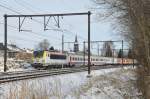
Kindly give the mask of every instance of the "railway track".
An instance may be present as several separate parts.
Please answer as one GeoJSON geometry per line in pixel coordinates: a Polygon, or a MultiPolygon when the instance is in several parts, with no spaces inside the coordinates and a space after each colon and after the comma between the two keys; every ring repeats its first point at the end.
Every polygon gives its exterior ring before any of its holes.
{"type": "MultiPolygon", "coordinates": [[[[0,84],[3,83],[9,82],[22,80],[34,78],[49,76],[64,74],[79,72],[87,71],[89,69],[86,67],[78,67],[74,68],[67,68],[61,69],[45,70],[36,70],[24,71],[12,72],[2,73],[0,76],[0,84]]],[[[117,68],[122,66],[118,65],[108,65],[106,66],[92,66],[91,69],[94,70],[102,69],[113,68],[117,68]]],[[[128,65],[123,65],[126,66],[128,65]]]]}

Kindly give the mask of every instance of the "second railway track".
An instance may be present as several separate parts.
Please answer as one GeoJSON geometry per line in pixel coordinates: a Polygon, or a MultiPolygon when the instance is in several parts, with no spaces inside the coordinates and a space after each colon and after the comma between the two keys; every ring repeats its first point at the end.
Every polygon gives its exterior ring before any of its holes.
{"type": "MultiPolygon", "coordinates": [[[[46,70],[38,70],[24,71],[20,72],[22,71],[16,72],[12,72],[4,73],[0,75],[0,84],[3,83],[9,82],[22,80],[34,78],[49,76],[56,75],[65,74],[79,72],[86,71],[89,69],[86,67],[78,67],[74,68],[66,68],[62,69],[46,70]]],[[[116,65],[109,65],[107,66],[92,66],[91,69],[94,70],[109,68],[117,68],[122,66],[116,65]]],[[[125,64],[124,66],[126,66],[125,64]]]]}

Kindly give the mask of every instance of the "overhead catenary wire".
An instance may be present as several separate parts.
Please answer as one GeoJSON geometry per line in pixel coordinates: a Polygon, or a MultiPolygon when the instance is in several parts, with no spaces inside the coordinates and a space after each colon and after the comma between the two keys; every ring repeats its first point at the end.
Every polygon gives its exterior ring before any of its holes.
{"type": "MultiPolygon", "coordinates": [[[[77,35],[75,34],[69,30],[65,29],[61,29],[63,28],[59,29],[51,29],[49,30],[59,31],[65,33],[69,32],[67,33],[70,34],[70,33],[74,35],[77,35]]],[[[16,0],[14,0],[15,2],[20,4],[25,8],[30,11],[35,13],[37,11],[33,11],[32,9],[30,9],[24,5],[22,4],[24,3],[20,3],[16,0]]],[[[84,40],[87,40],[83,37],[81,36],[77,36],[80,38],[84,40]]],[[[33,20],[39,23],[43,24],[43,23],[37,20],[33,20]]],[[[31,4],[24,2],[26,1],[22,1],[25,3],[30,5],[31,4]]],[[[49,24],[48,27],[50,27],[49,24]]],[[[21,1],[20,0],[20,2],[21,2],[21,1]]]]}
{"type": "MultiPolygon", "coordinates": [[[[40,35],[39,33],[31,31],[22,31],[26,33],[31,33],[39,37],[45,37],[43,38],[48,37],[44,35],[40,35]]],[[[7,25],[10,27],[16,29],[17,29],[19,28],[11,25],[7,25]]],[[[59,39],[51,38],[59,41],[62,39],[57,40],[59,39]]],[[[1,22],[0,24],[5,24],[1,22]]],[[[40,38],[40,39],[41,39],[42,38],[40,38]]]]}
{"type": "MultiPolygon", "coordinates": [[[[10,37],[16,40],[19,41],[24,41],[24,43],[29,43],[27,44],[31,43],[29,44],[34,43],[35,45],[39,44],[37,43],[41,41],[36,40],[38,41],[31,39],[33,40],[27,39],[26,39],[14,36],[11,35],[11,36],[8,35],[8,37],[10,37]]],[[[45,36],[40,35],[36,32],[28,31],[22,31],[26,33],[31,33],[37,36],[38,36],[38,37],[40,40],[42,36],[43,37],[45,38],[45,36]]],[[[19,28],[11,25],[7,25],[12,28],[16,31],[18,30],[15,30],[19,28]]],[[[60,43],[55,43],[55,45],[60,45],[60,43]]],[[[58,39],[53,38],[52,39],[56,40],[58,39]]],[[[5,23],[0,23],[1,24],[3,25],[5,23]]],[[[37,37],[36,36],[36,38],[37,38],[37,37]]],[[[58,41],[59,41],[60,40],[58,40],[58,41]]],[[[18,42],[17,41],[17,43],[18,43],[18,42]]],[[[21,44],[22,44],[23,43],[21,43],[21,44]]],[[[20,42],[19,42],[19,43],[20,43],[20,42]]]]}
{"type": "MultiPolygon", "coordinates": [[[[20,14],[21,14],[21,13],[15,10],[14,10],[10,7],[5,6],[0,4],[0,7],[2,7],[15,13],[20,14]]],[[[26,32],[32,33],[37,35],[37,33],[30,31],[23,31],[26,32]]],[[[41,24],[42,23],[37,20],[33,19],[31,20],[34,20],[36,22],[41,24]]],[[[57,37],[52,36],[55,38],[57,37]]],[[[10,26],[12,27],[14,27],[14,26],[10,26]]],[[[3,22],[2,24],[4,24],[3,22]]],[[[11,25],[7,25],[9,26],[11,25]]],[[[18,27],[17,29],[19,29],[18,27]]],[[[43,36],[42,34],[41,36],[43,36]]],[[[47,37],[46,35],[45,37],[47,37]]],[[[59,40],[61,40],[60,38],[59,40]]],[[[16,28],[17,27],[15,27],[15,28],[16,28]]],[[[40,34],[39,33],[39,35],[40,35],[40,34]]]]}
{"type": "MultiPolygon", "coordinates": [[[[32,8],[37,9],[37,11],[42,11],[43,13],[43,10],[42,10],[36,6],[36,7],[27,2],[27,1],[22,0],[20,1],[24,3],[22,4],[25,4],[31,7],[32,8]]],[[[16,0],[16,1],[17,1],[18,0],[16,0]]]]}
{"type": "MultiPolygon", "coordinates": [[[[66,29],[51,29],[49,30],[57,31],[61,31],[63,33],[67,33],[67,31],[69,35],[71,32],[74,36],[74,33],[66,29]]],[[[6,8],[6,9],[18,14],[23,15],[19,12],[14,10],[10,7],[5,7],[7,6],[0,5],[2,7],[6,8]]],[[[32,20],[40,24],[44,24],[43,23],[37,20],[33,19],[32,20]]],[[[83,39],[85,39],[80,36],[79,37],[83,39]]],[[[36,34],[34,32],[31,33],[36,34]]],[[[48,27],[50,27],[49,24],[48,27]]],[[[28,32],[30,31],[25,31],[28,32]]],[[[28,10],[29,10],[29,9],[28,8],[28,10]]],[[[33,11],[32,10],[32,12],[33,12],[33,11]]],[[[59,38],[59,40],[60,40],[60,39],[59,38]]]]}
{"type": "Polygon", "coordinates": [[[24,5],[25,1],[24,3],[20,3],[20,1],[14,0],[18,5],[22,6],[27,9],[35,13],[37,12],[28,7],[24,5]]]}
{"type": "MultiPolygon", "coordinates": [[[[5,5],[0,5],[2,7],[6,9],[11,11],[20,15],[23,15],[21,13],[15,10],[14,11],[11,7],[3,6],[5,5]]],[[[69,32],[69,35],[70,33],[75,34],[69,30],[65,29],[50,29],[56,31],[60,31],[64,33],[69,32]]],[[[37,20],[33,19],[32,20],[38,23],[43,24],[43,23],[37,20]]],[[[85,39],[83,37],[79,36],[80,38],[85,39]]],[[[32,31],[24,31],[26,32],[30,32],[32,31]]],[[[33,33],[35,34],[35,32],[32,32],[33,33]]],[[[28,10],[30,10],[29,8],[28,10]]]]}
{"type": "MultiPolygon", "coordinates": [[[[0,4],[0,7],[2,7],[15,13],[22,15],[21,13],[12,9],[10,8],[12,7],[7,7],[3,5],[0,4]]],[[[37,20],[33,19],[32,20],[34,21],[41,24],[42,23],[43,25],[43,23],[37,20]]],[[[26,31],[24,32],[28,32],[36,34],[35,32],[26,31]]],[[[52,36],[55,38],[57,37],[52,36]]],[[[59,40],[61,40],[60,38],[59,40]]],[[[51,30],[52,30],[52,29],[51,28],[51,30]]]]}
{"type": "MultiPolygon", "coordinates": [[[[15,10],[14,10],[10,7],[5,6],[0,4],[0,7],[2,7],[6,9],[11,11],[20,15],[21,15],[23,14],[19,12],[15,10]]],[[[48,29],[51,30],[56,31],[60,31],[64,33],[68,32],[74,34],[72,32],[66,29],[60,29],[56,28],[58,29],[48,29]]],[[[40,24],[44,24],[43,23],[35,19],[31,19],[34,21],[40,24]]],[[[50,27],[49,24],[48,27],[50,27]]],[[[52,27],[51,26],[51,28],[52,28],[52,27]]]]}

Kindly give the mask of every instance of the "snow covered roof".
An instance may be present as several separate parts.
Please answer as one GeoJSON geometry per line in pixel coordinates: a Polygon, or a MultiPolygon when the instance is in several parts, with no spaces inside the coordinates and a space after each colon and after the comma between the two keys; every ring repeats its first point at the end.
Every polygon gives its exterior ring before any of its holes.
{"type": "Polygon", "coordinates": [[[9,45],[7,46],[8,50],[13,51],[18,51],[16,52],[20,51],[24,51],[23,50],[15,45],[11,44],[7,44],[9,45]]]}

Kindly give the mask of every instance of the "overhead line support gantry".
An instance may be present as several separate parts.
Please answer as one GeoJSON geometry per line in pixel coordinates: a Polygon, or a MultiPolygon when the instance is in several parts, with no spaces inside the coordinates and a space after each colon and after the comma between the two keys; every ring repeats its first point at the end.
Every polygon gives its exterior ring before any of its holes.
{"type": "Polygon", "coordinates": [[[44,22],[44,30],[47,30],[46,27],[48,23],[48,21],[46,22],[45,23],[46,19],[44,18],[49,17],[49,18],[51,17],[55,17],[56,15],[57,19],[54,20],[58,22],[56,22],[59,29],[60,26],[59,21],[60,23],[59,18],[61,16],[72,16],[87,15],[88,17],[88,73],[89,75],[91,71],[90,56],[90,27],[91,29],[90,25],[91,21],[90,23],[91,13],[89,10],[88,12],[78,13],[68,13],[52,14],[43,14],[31,15],[33,14],[29,15],[21,15],[23,14],[19,15],[9,15],[5,14],[4,17],[4,45],[5,43],[4,52],[4,70],[6,73],[7,69],[7,20],[10,16],[11,17],[19,18],[19,23],[20,21],[19,26],[19,33],[21,30],[22,32],[21,27],[25,19],[26,18],[28,17],[32,19],[32,17],[43,17],[45,21],[44,22]],[[21,17],[24,18],[22,21],[20,19],[21,17]]]}

